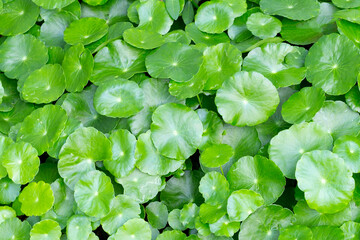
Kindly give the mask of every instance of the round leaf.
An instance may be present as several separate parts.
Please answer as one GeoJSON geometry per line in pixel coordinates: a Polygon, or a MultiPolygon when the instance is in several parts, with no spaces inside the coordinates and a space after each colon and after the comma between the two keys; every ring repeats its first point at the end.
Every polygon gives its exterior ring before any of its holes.
{"type": "Polygon", "coordinates": [[[100,114],[105,115],[111,117],[129,117],[139,112],[143,107],[143,103],[144,99],[143,92],[135,82],[130,81],[123,79],[115,79],[117,80],[108,81],[101,84],[98,88],[95,93],[94,100],[94,107],[100,114]]]}
{"type": "Polygon", "coordinates": [[[205,176],[201,179],[199,187],[199,191],[203,196],[205,200],[205,202],[212,205],[221,204],[227,199],[230,193],[229,186],[229,184],[226,179],[223,175],[219,173],[214,171],[215,172],[210,172],[205,174],[205,176]]]}
{"type": "Polygon", "coordinates": [[[67,222],[66,231],[68,240],[88,240],[89,235],[92,231],[91,223],[88,217],[79,215],[73,215],[67,222]]]}
{"type": "Polygon", "coordinates": [[[358,159],[360,158],[360,141],[357,137],[351,136],[342,136],[335,141],[334,145],[333,152],[343,159],[348,168],[354,173],[356,173],[360,172],[360,167],[358,159]]]}
{"type": "Polygon", "coordinates": [[[220,2],[208,2],[201,4],[195,16],[195,23],[198,28],[202,31],[208,33],[221,33],[229,28],[233,24],[234,18],[234,13],[232,9],[227,2],[218,1],[220,2]]]}
{"type": "Polygon", "coordinates": [[[130,132],[124,129],[119,129],[119,130],[112,132],[109,138],[111,142],[112,154],[112,159],[105,159],[103,163],[106,169],[113,175],[118,178],[128,175],[135,167],[135,162],[134,153],[135,149],[136,139],[130,132]]]}
{"type": "Polygon", "coordinates": [[[153,114],[152,118],[153,122],[151,125],[151,138],[155,146],[159,153],[169,158],[182,159],[186,159],[194,153],[200,144],[203,130],[202,124],[198,116],[194,111],[187,107],[179,104],[171,103],[167,103],[157,108],[153,114]]]}
{"type": "Polygon", "coordinates": [[[36,22],[39,15],[40,11],[39,7],[34,4],[31,0],[14,0],[12,1],[3,1],[4,3],[3,7],[0,11],[0,22],[2,23],[0,27],[0,34],[6,36],[10,36],[19,34],[27,32],[36,22]]]}
{"type": "Polygon", "coordinates": [[[218,91],[216,95],[215,102],[219,112],[223,118],[225,122],[229,123],[235,126],[246,126],[244,125],[252,126],[264,122],[274,113],[279,102],[279,96],[273,84],[261,74],[254,72],[239,72],[232,77],[227,81],[223,85],[218,91]]]}
{"type": "Polygon", "coordinates": [[[135,151],[136,167],[140,169],[142,172],[147,173],[151,175],[165,175],[169,173],[169,172],[173,172],[180,168],[184,161],[180,161],[168,158],[161,155],[157,150],[153,144],[150,136],[152,132],[149,131],[140,135],[137,142],[135,151]]]}
{"type": "Polygon", "coordinates": [[[241,158],[235,163],[231,167],[227,175],[227,178],[230,184],[230,188],[233,190],[246,189],[252,190],[258,193],[263,197],[265,204],[270,204],[276,201],[282,194],[284,190],[285,183],[285,179],[279,168],[275,164],[275,163],[262,156],[257,156],[253,157],[247,156],[241,158]]]}
{"type": "Polygon", "coordinates": [[[232,156],[234,155],[234,151],[232,147],[226,144],[217,144],[219,145],[214,145],[210,146],[203,151],[200,156],[200,163],[206,167],[213,168],[222,166],[224,164],[229,161],[232,156]]]}
{"type": "Polygon", "coordinates": [[[127,29],[123,34],[123,37],[126,42],[135,47],[145,49],[152,49],[157,48],[164,44],[165,43],[164,39],[162,35],[156,32],[153,32],[146,30],[135,28],[129,28],[131,29],[127,29]]]}
{"type": "Polygon", "coordinates": [[[75,200],[80,210],[81,210],[89,216],[94,217],[104,217],[109,213],[110,209],[110,204],[114,196],[114,189],[111,180],[108,176],[102,172],[94,170],[96,171],[90,171],[82,176],[75,186],[74,190],[74,194],[75,200]]]}
{"type": "Polygon", "coordinates": [[[22,142],[16,142],[8,147],[7,151],[2,154],[1,157],[2,165],[7,169],[8,175],[11,180],[17,184],[25,184],[33,180],[35,176],[38,172],[40,163],[40,159],[38,158],[38,154],[35,148],[28,143],[22,142]]]}
{"type": "Polygon", "coordinates": [[[65,89],[65,76],[62,67],[58,64],[47,64],[41,68],[32,72],[26,79],[22,86],[21,95],[23,99],[29,102],[40,104],[45,103],[50,103],[58,99],[63,93],[65,89]]]}
{"type": "Polygon", "coordinates": [[[9,204],[15,201],[15,200],[18,196],[20,192],[21,185],[19,184],[14,183],[12,180],[6,177],[7,178],[4,178],[0,179],[0,189],[2,189],[2,191],[0,193],[0,203],[3,204],[9,204]]]}
{"type": "Polygon", "coordinates": [[[13,218],[9,218],[0,224],[0,232],[2,233],[0,237],[1,240],[16,239],[30,239],[30,234],[31,226],[27,221],[23,221],[23,222],[19,219],[15,217],[13,218]]]}
{"type": "Polygon", "coordinates": [[[324,36],[310,48],[309,53],[306,58],[305,65],[307,68],[306,79],[315,86],[323,89],[327,94],[334,95],[341,95],[346,93],[355,85],[360,67],[360,53],[352,41],[342,35],[333,34],[324,36]]]}
{"type": "Polygon", "coordinates": [[[61,107],[53,105],[45,105],[44,107],[34,110],[30,115],[26,117],[22,123],[17,136],[17,140],[20,140],[31,143],[37,150],[40,155],[49,149],[59,138],[66,125],[67,117],[66,113],[61,107]]]}
{"type": "Polygon", "coordinates": [[[25,215],[30,216],[34,215],[35,216],[40,216],[42,215],[52,208],[54,201],[54,196],[50,184],[49,184],[42,181],[38,182],[32,182],[24,188],[21,192],[19,196],[19,200],[21,203],[21,210],[25,215]]]}
{"type": "Polygon", "coordinates": [[[291,224],[292,212],[277,205],[269,205],[271,206],[262,207],[252,214],[242,223],[241,228],[239,234],[239,239],[243,239],[256,240],[260,239],[267,240],[273,240],[278,239],[279,233],[280,228],[285,228],[291,224]]]}
{"type": "MultiPolygon", "coordinates": [[[[4,72],[7,77],[12,78],[24,78],[28,76],[31,72],[39,68],[45,64],[48,60],[48,53],[47,49],[43,43],[30,34],[24,35],[19,35],[12,37],[7,38],[0,46],[0,70],[4,72]]],[[[15,0],[11,3],[19,1],[15,0]]]]}
{"type": "Polygon", "coordinates": [[[168,211],[166,205],[160,202],[151,202],[146,208],[147,218],[149,222],[154,228],[161,229],[165,227],[167,223],[168,217],[168,211]]]}
{"type": "Polygon", "coordinates": [[[271,140],[268,152],[270,160],[272,160],[279,167],[286,177],[294,179],[295,177],[295,171],[296,165],[298,161],[305,152],[310,152],[314,150],[330,150],[332,147],[332,139],[331,135],[327,132],[325,128],[315,123],[303,123],[299,124],[292,125],[289,129],[282,131],[271,140]]]}
{"type": "Polygon", "coordinates": [[[344,102],[338,101],[325,101],[323,106],[316,114],[313,119],[313,121],[324,127],[328,132],[332,134],[334,140],[344,135],[356,135],[360,130],[360,118],[358,113],[352,111],[344,102]]]}
{"type": "Polygon", "coordinates": [[[81,43],[87,45],[100,39],[106,34],[108,30],[108,26],[105,20],[93,17],[88,17],[86,18],[82,18],[78,20],[74,21],[68,26],[64,32],[64,38],[65,42],[71,45],[76,45],[74,44],[81,43]]]}
{"type": "Polygon", "coordinates": [[[56,221],[52,220],[42,220],[34,225],[30,232],[30,239],[33,240],[45,240],[60,239],[61,235],[61,229],[59,225],[56,221]]]}
{"type": "Polygon", "coordinates": [[[151,232],[149,224],[142,219],[138,219],[136,218],[137,219],[132,219],[127,221],[124,225],[119,228],[113,238],[113,240],[117,239],[130,240],[134,239],[151,240],[151,232]]]}
{"type": "Polygon", "coordinates": [[[311,120],[320,109],[325,101],[325,96],[324,92],[320,89],[315,87],[305,87],[307,88],[302,88],[299,92],[295,93],[282,105],[282,109],[281,113],[285,121],[293,124],[311,120]]]}
{"type": "Polygon", "coordinates": [[[258,12],[259,13],[254,13],[250,15],[246,23],[247,28],[250,30],[253,35],[263,39],[275,37],[281,30],[282,25],[280,21],[274,17],[258,12]]]}
{"type": "Polygon", "coordinates": [[[84,48],[83,44],[76,44],[68,49],[65,53],[64,58],[62,65],[66,79],[65,80],[65,86],[67,91],[72,92],[76,92],[81,91],[88,82],[93,69],[94,61],[90,51],[84,48]]]}
{"type": "Polygon", "coordinates": [[[52,9],[59,8],[63,8],[67,6],[76,0],[32,0],[35,4],[45,9],[52,9]]]}
{"type": "Polygon", "coordinates": [[[296,173],[295,173],[299,188],[305,193],[305,198],[310,208],[312,208],[323,213],[335,213],[345,208],[349,203],[352,197],[355,186],[355,183],[350,170],[346,166],[343,159],[327,150],[318,150],[307,153],[305,153],[298,162],[296,168],[296,173]]]}
{"type": "Polygon", "coordinates": [[[134,218],[138,218],[141,212],[139,204],[132,198],[128,196],[124,195],[117,195],[112,201],[110,205],[110,212],[106,216],[101,219],[101,224],[104,230],[109,234],[114,234],[117,230],[120,227],[129,220],[134,218]]]}
{"type": "Polygon", "coordinates": [[[112,156],[110,142],[102,133],[93,128],[78,128],[68,137],[60,152],[59,157],[58,167],[59,173],[64,179],[65,183],[72,189],[73,189],[76,183],[81,177],[82,175],[95,169],[95,161],[103,161],[111,158],[112,156]]]}
{"type": "Polygon", "coordinates": [[[279,15],[290,19],[297,20],[306,20],[315,17],[319,14],[320,6],[319,2],[316,0],[304,0],[300,2],[296,1],[288,0],[260,0],[260,7],[263,12],[267,14],[274,15],[279,15]]]}
{"type": "Polygon", "coordinates": [[[299,225],[292,225],[294,226],[289,226],[285,228],[280,231],[279,240],[285,240],[292,239],[305,240],[312,239],[313,235],[311,229],[305,226],[299,225]]]}
{"type": "Polygon", "coordinates": [[[231,221],[239,221],[237,222],[243,221],[253,212],[264,204],[264,201],[260,194],[257,193],[251,190],[241,189],[243,190],[239,190],[232,192],[227,201],[227,212],[231,221]]]}
{"type": "Polygon", "coordinates": [[[197,73],[202,62],[202,56],[201,52],[187,45],[179,43],[175,43],[167,43],[154,52],[149,54],[146,58],[146,67],[149,73],[152,77],[161,78],[170,78],[177,82],[185,82],[190,80],[192,76],[197,73]]]}

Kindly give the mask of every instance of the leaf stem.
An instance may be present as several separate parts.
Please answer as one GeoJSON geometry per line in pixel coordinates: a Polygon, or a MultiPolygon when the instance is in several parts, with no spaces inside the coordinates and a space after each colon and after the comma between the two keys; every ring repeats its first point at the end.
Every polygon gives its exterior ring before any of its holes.
{"type": "Polygon", "coordinates": [[[193,6],[197,9],[199,8],[199,6],[194,0],[190,0],[193,6]]]}
{"type": "Polygon", "coordinates": [[[198,94],[197,96],[198,102],[200,106],[201,109],[202,107],[202,103],[200,98],[198,94]]]}
{"type": "Polygon", "coordinates": [[[225,177],[225,174],[224,174],[222,166],[220,166],[221,172],[225,177]]]}

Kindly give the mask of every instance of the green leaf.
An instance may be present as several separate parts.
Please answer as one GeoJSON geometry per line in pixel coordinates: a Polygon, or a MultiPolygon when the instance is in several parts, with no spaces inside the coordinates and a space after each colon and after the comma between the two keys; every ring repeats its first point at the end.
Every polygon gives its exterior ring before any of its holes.
{"type": "Polygon", "coordinates": [[[141,73],[146,71],[145,64],[145,60],[146,52],[143,50],[135,48],[129,45],[125,42],[121,40],[116,40],[111,42],[105,47],[100,50],[96,55],[94,59],[94,70],[92,76],[90,80],[97,85],[107,80],[111,80],[119,78],[128,78],[132,77],[135,73],[141,73]]]}
{"type": "Polygon", "coordinates": [[[194,203],[189,203],[184,205],[180,212],[180,220],[183,225],[187,228],[191,228],[191,229],[195,227],[195,219],[196,217],[199,213],[199,207],[194,203]]]}
{"type": "Polygon", "coordinates": [[[339,32],[347,37],[351,40],[352,40],[354,44],[358,47],[360,47],[360,36],[359,32],[360,28],[359,24],[357,24],[344,20],[338,20],[337,23],[338,29],[339,27],[339,32]]]}
{"type": "MultiPolygon", "coordinates": [[[[199,214],[200,220],[203,224],[207,223],[212,224],[216,222],[223,217],[226,213],[226,200],[225,202],[221,204],[213,205],[206,203],[201,204],[200,207],[199,214]]],[[[195,220],[195,227],[196,225],[196,218],[195,220]]]]}
{"type": "Polygon", "coordinates": [[[166,9],[170,16],[175,20],[177,20],[184,7],[185,3],[185,1],[183,0],[165,0],[165,3],[166,9]]]}
{"type": "Polygon", "coordinates": [[[283,0],[260,0],[260,7],[263,12],[270,15],[278,15],[294,20],[307,20],[311,18],[315,17],[319,14],[320,6],[319,2],[316,0],[305,0],[301,1],[283,0]]]}
{"type": "Polygon", "coordinates": [[[211,168],[219,167],[221,166],[230,160],[230,158],[234,155],[234,151],[232,147],[226,144],[220,144],[216,145],[212,145],[207,148],[201,153],[200,157],[200,161],[203,166],[211,168]]]}
{"type": "Polygon", "coordinates": [[[219,89],[224,82],[229,80],[233,75],[241,70],[242,59],[242,55],[240,51],[234,46],[229,43],[220,43],[215,46],[211,46],[206,48],[203,54],[203,58],[204,60],[201,66],[201,70],[206,72],[205,79],[206,77],[206,82],[204,88],[206,90],[214,90],[219,89]]]}
{"type": "Polygon", "coordinates": [[[205,174],[205,176],[201,179],[199,187],[199,191],[203,196],[205,200],[205,203],[212,205],[222,204],[227,199],[230,194],[229,184],[226,179],[223,175],[219,173],[214,171],[215,172],[210,172],[205,174]]]}
{"type": "Polygon", "coordinates": [[[282,171],[286,177],[293,179],[295,178],[295,173],[296,165],[298,161],[304,153],[309,152],[316,150],[331,150],[333,141],[331,135],[327,132],[325,128],[316,123],[302,123],[300,124],[296,124],[292,126],[288,129],[282,131],[271,140],[268,152],[270,160],[272,160],[282,171]]]}
{"type": "Polygon", "coordinates": [[[186,238],[186,234],[178,230],[172,230],[168,231],[165,231],[159,235],[156,239],[157,240],[165,240],[169,239],[176,240],[185,240],[186,238]]]}
{"type": "Polygon", "coordinates": [[[354,239],[354,240],[359,238],[360,236],[360,224],[356,222],[350,221],[348,221],[341,226],[341,230],[344,232],[345,238],[346,239],[350,240],[354,239]]]}
{"type": "Polygon", "coordinates": [[[197,44],[203,43],[209,46],[214,45],[216,45],[220,43],[225,43],[230,42],[230,40],[228,36],[223,32],[222,32],[218,34],[213,34],[200,31],[198,27],[193,23],[189,23],[191,24],[186,25],[185,30],[192,40],[197,44]]]}
{"type": "Polygon", "coordinates": [[[139,204],[132,198],[128,196],[124,195],[117,195],[112,201],[110,205],[110,211],[105,217],[101,218],[101,224],[104,230],[110,235],[115,233],[119,227],[120,227],[129,220],[134,218],[138,218],[141,212],[139,204]]]}
{"type": "Polygon", "coordinates": [[[4,112],[8,112],[12,110],[17,102],[18,102],[19,98],[16,85],[17,85],[15,81],[12,80],[7,78],[2,74],[0,74],[0,83],[2,86],[4,92],[3,93],[3,94],[0,106],[0,111],[4,112]]]}
{"type": "Polygon", "coordinates": [[[289,226],[285,228],[280,230],[279,240],[283,240],[294,239],[303,240],[312,239],[313,235],[311,229],[305,226],[299,225],[292,225],[294,226],[289,226]]]}
{"type": "Polygon", "coordinates": [[[204,150],[208,147],[219,144],[221,142],[224,131],[223,127],[223,123],[220,118],[215,112],[206,110],[207,109],[199,109],[196,111],[203,125],[203,133],[201,143],[199,147],[200,150],[204,150]]]}
{"type": "Polygon", "coordinates": [[[65,86],[67,91],[72,92],[77,92],[82,91],[87,84],[93,70],[94,62],[93,58],[89,50],[84,48],[83,44],[77,44],[72,46],[65,52],[64,59],[62,65],[64,71],[65,77],[65,86]]]}
{"type": "Polygon", "coordinates": [[[327,2],[320,2],[320,11],[318,16],[305,21],[297,21],[284,18],[282,21],[282,26],[281,35],[283,39],[292,44],[301,45],[305,45],[310,44],[315,42],[325,34],[328,34],[333,32],[337,32],[336,23],[335,25],[334,15],[338,9],[332,4],[327,2]]]}
{"type": "Polygon", "coordinates": [[[192,23],[194,19],[194,8],[190,0],[189,0],[185,3],[184,8],[182,12],[182,18],[185,24],[187,25],[192,23]]]}
{"type": "Polygon", "coordinates": [[[183,225],[180,220],[180,210],[178,209],[173,209],[168,215],[168,222],[169,226],[176,230],[184,231],[186,229],[183,225]]]}
{"type": "Polygon", "coordinates": [[[308,52],[304,48],[294,47],[288,44],[284,43],[268,43],[270,44],[265,44],[250,51],[246,58],[244,59],[244,63],[243,67],[245,71],[255,71],[262,74],[267,78],[277,87],[284,87],[293,85],[298,84],[305,78],[305,74],[306,70],[303,66],[304,66],[303,60],[308,52]]]}
{"type": "Polygon", "coordinates": [[[279,235],[279,230],[288,226],[291,225],[292,213],[291,211],[278,205],[271,205],[260,208],[252,214],[242,223],[239,234],[239,239],[244,239],[255,240],[259,239],[270,240],[274,240],[278,239],[279,235]]]}
{"type": "Polygon", "coordinates": [[[232,190],[247,189],[252,190],[258,193],[263,197],[265,204],[270,204],[275,202],[282,194],[284,190],[285,183],[285,179],[279,168],[275,164],[275,163],[262,156],[257,156],[253,157],[247,156],[241,158],[235,163],[231,167],[227,175],[227,178],[230,184],[230,189],[232,190]]]}
{"type": "Polygon", "coordinates": [[[34,225],[30,232],[30,239],[33,240],[55,239],[60,239],[61,235],[61,229],[59,225],[56,221],[52,220],[42,220],[34,225]]]}
{"type": "Polygon", "coordinates": [[[67,221],[66,232],[67,238],[70,240],[87,240],[91,232],[92,232],[91,223],[88,217],[80,215],[74,215],[67,221]]]}
{"type": "Polygon", "coordinates": [[[0,239],[5,240],[12,239],[30,239],[30,234],[31,226],[27,221],[23,221],[23,223],[20,219],[13,217],[15,218],[9,218],[0,224],[0,232],[2,233],[0,239]]]}
{"type": "MultiPolygon", "coordinates": [[[[0,46],[0,70],[4,72],[7,77],[12,78],[24,78],[28,76],[31,72],[39,68],[45,64],[48,60],[48,53],[47,49],[43,43],[31,35],[27,34],[25,35],[19,35],[12,37],[7,38],[0,46]]],[[[13,2],[19,1],[18,0],[14,0],[13,2]]]]}
{"type": "Polygon", "coordinates": [[[239,190],[232,192],[227,201],[227,212],[230,220],[233,221],[239,221],[237,222],[243,221],[253,212],[264,204],[264,201],[261,195],[251,190],[241,189],[243,190],[239,190]]]}
{"type": "Polygon", "coordinates": [[[151,133],[151,138],[155,146],[159,153],[167,157],[177,159],[179,160],[186,159],[194,153],[200,144],[203,130],[202,124],[198,116],[194,111],[187,107],[179,104],[171,103],[167,103],[157,108],[152,116],[151,133]]]}
{"type": "Polygon", "coordinates": [[[332,0],[332,2],[333,2],[335,6],[342,8],[353,8],[360,7],[360,1],[358,0],[349,1],[347,0],[332,0]]]}
{"type": "Polygon", "coordinates": [[[153,144],[150,137],[151,133],[150,131],[147,132],[140,135],[136,144],[135,155],[136,163],[136,167],[140,169],[142,172],[147,173],[151,175],[165,175],[171,172],[173,172],[180,168],[185,161],[180,161],[168,158],[161,155],[157,150],[153,144]]]}
{"type": "Polygon", "coordinates": [[[71,217],[74,213],[73,209],[75,205],[74,194],[72,190],[65,185],[64,181],[60,178],[59,178],[52,183],[51,182],[51,187],[54,195],[55,201],[54,200],[53,211],[57,214],[62,216],[66,216],[71,217]]]}
{"type": "Polygon", "coordinates": [[[27,32],[36,22],[39,15],[40,11],[39,7],[34,4],[31,0],[14,0],[12,1],[2,1],[4,2],[2,10],[0,10],[0,22],[2,23],[0,27],[0,34],[6,36],[12,36],[23,33],[27,32]]]}
{"type": "Polygon", "coordinates": [[[59,156],[58,168],[60,176],[64,178],[65,183],[73,190],[75,185],[83,175],[95,169],[95,161],[103,161],[111,158],[112,156],[110,142],[102,133],[93,128],[89,127],[90,128],[79,128],[69,135],[65,143],[62,147],[59,156]]]}
{"type": "Polygon", "coordinates": [[[147,70],[152,77],[161,78],[170,78],[177,82],[185,82],[190,80],[192,76],[196,74],[198,71],[202,62],[202,54],[197,50],[189,46],[179,43],[166,43],[157,50],[147,56],[145,61],[147,70]]]}
{"type": "Polygon", "coordinates": [[[23,99],[29,102],[40,104],[45,103],[50,103],[57,100],[63,93],[65,89],[65,76],[62,67],[58,64],[47,64],[39,69],[32,72],[26,79],[23,83],[21,90],[21,95],[23,99]]]}
{"type": "Polygon", "coordinates": [[[195,16],[195,23],[198,28],[202,31],[208,33],[221,33],[229,28],[233,24],[234,18],[234,14],[233,10],[228,3],[220,1],[217,2],[206,2],[202,4],[197,11],[197,13],[195,16]]]}
{"type": "Polygon", "coordinates": [[[15,200],[18,196],[20,192],[21,185],[19,184],[14,183],[12,180],[7,177],[0,179],[0,189],[2,189],[2,191],[0,193],[0,203],[3,204],[9,204],[15,201],[15,200]]]}
{"type": "Polygon", "coordinates": [[[68,26],[64,32],[64,38],[65,42],[71,45],[76,45],[74,44],[82,43],[83,45],[87,45],[96,41],[103,37],[108,31],[108,26],[105,20],[93,17],[86,18],[82,18],[78,20],[74,21],[68,26]]]}
{"type": "Polygon", "coordinates": [[[67,119],[66,113],[61,107],[53,105],[45,105],[44,107],[34,110],[31,114],[26,117],[22,123],[17,136],[17,140],[19,140],[31,143],[37,150],[40,155],[46,151],[59,139],[60,135],[64,129],[67,119]]]}
{"type": "MultiPolygon", "coordinates": [[[[77,120],[81,122],[82,126],[89,127],[94,127],[99,130],[103,132],[108,132],[115,128],[115,127],[119,120],[113,118],[109,118],[101,115],[95,110],[93,102],[94,95],[97,88],[93,84],[80,93],[74,93],[66,94],[57,102],[66,112],[69,117],[77,120]]],[[[68,133],[70,134],[73,130],[68,133]]]]}
{"type": "Polygon", "coordinates": [[[281,114],[285,121],[293,124],[300,123],[304,121],[310,121],[321,108],[325,100],[325,96],[324,92],[320,89],[315,87],[305,87],[307,88],[302,88],[299,92],[295,93],[283,104],[281,114]]]}
{"type": "Polygon", "coordinates": [[[2,164],[6,169],[8,173],[10,179],[17,184],[25,184],[33,180],[38,171],[40,163],[40,159],[38,158],[38,154],[35,148],[28,143],[23,142],[19,141],[9,146],[5,152],[1,156],[1,160],[2,164]]]}
{"type": "Polygon", "coordinates": [[[32,0],[35,4],[45,9],[52,9],[59,8],[63,8],[67,6],[76,0],[32,0]]]}
{"type": "Polygon", "coordinates": [[[184,175],[180,177],[173,176],[168,180],[164,189],[161,193],[160,196],[161,201],[165,203],[170,211],[171,209],[182,208],[184,204],[192,202],[200,203],[204,200],[199,192],[199,184],[200,180],[203,175],[202,171],[193,170],[195,171],[185,171],[184,175]]]}
{"type": "Polygon", "coordinates": [[[134,115],[140,111],[143,107],[144,96],[143,92],[135,82],[130,81],[123,79],[115,79],[117,80],[108,81],[101,84],[97,89],[94,96],[94,106],[97,111],[102,115],[110,117],[129,117],[134,115]]]}
{"type": "Polygon", "coordinates": [[[103,5],[109,0],[84,0],[84,2],[91,6],[94,6],[103,5]]]}
{"type": "Polygon", "coordinates": [[[211,232],[215,234],[215,236],[222,236],[231,237],[238,231],[240,227],[240,223],[238,222],[231,222],[226,214],[225,216],[224,216],[216,222],[212,224],[209,224],[210,230],[211,232]]]}
{"type": "Polygon", "coordinates": [[[152,227],[159,229],[161,229],[165,227],[167,223],[168,217],[168,211],[166,205],[160,202],[151,202],[146,208],[147,218],[152,227]]]}
{"type": "MultiPolygon", "coordinates": [[[[29,103],[26,103],[20,100],[18,100],[11,111],[7,112],[0,112],[0,132],[8,134],[10,130],[11,127],[19,123],[21,123],[24,119],[26,117],[34,110],[34,105],[29,103]]],[[[16,135],[15,138],[16,140],[16,135]]]]}
{"type": "Polygon", "coordinates": [[[138,169],[134,169],[129,175],[121,178],[117,178],[116,181],[122,185],[124,189],[124,194],[134,199],[140,203],[144,203],[152,199],[157,195],[159,191],[163,189],[163,182],[159,176],[152,176],[142,172],[138,169]]]}
{"type": "Polygon", "coordinates": [[[14,218],[16,217],[16,213],[15,210],[8,206],[1,206],[0,209],[0,224],[5,221],[5,220],[10,218],[14,218]]]}
{"type": "Polygon", "coordinates": [[[126,30],[125,30],[123,34],[123,37],[126,42],[135,47],[143,49],[152,49],[157,48],[164,44],[165,42],[165,38],[160,34],[156,32],[152,32],[148,30],[145,30],[137,28],[130,28],[126,30]]]}
{"type": "Polygon", "coordinates": [[[84,173],[76,184],[74,188],[74,197],[77,204],[80,209],[89,216],[94,217],[100,218],[105,216],[109,213],[110,209],[110,204],[114,196],[114,189],[110,178],[104,173],[100,171],[94,170],[95,171],[90,171],[85,174],[84,173]]]}
{"type": "Polygon", "coordinates": [[[274,17],[258,12],[259,13],[254,13],[250,15],[246,23],[248,30],[250,30],[253,35],[263,39],[275,37],[281,30],[282,25],[280,20],[274,17]]]}
{"type": "Polygon", "coordinates": [[[334,140],[344,135],[356,135],[360,130],[360,126],[359,124],[360,118],[358,113],[352,111],[344,102],[338,101],[325,101],[324,105],[317,113],[312,120],[322,126],[333,136],[334,140]]]}
{"type": "Polygon", "coordinates": [[[125,224],[118,229],[115,235],[111,235],[114,237],[112,238],[108,238],[113,240],[117,239],[130,240],[134,239],[151,240],[151,232],[149,224],[143,220],[135,218],[135,219],[128,220],[125,224]]]}
{"type": "Polygon", "coordinates": [[[341,229],[336,227],[330,226],[319,226],[312,229],[313,235],[313,239],[322,240],[331,240],[344,239],[344,234],[341,230],[341,229]]]}
{"type": "Polygon", "coordinates": [[[113,175],[118,178],[128,175],[135,167],[135,161],[134,154],[136,142],[136,138],[128,131],[124,129],[120,129],[111,133],[109,140],[111,141],[112,155],[112,159],[105,159],[103,163],[106,169],[113,175]]]}
{"type": "Polygon", "coordinates": [[[219,112],[226,123],[229,123],[235,126],[253,126],[266,121],[275,111],[277,106],[279,103],[279,97],[275,87],[269,80],[259,73],[253,72],[240,72],[236,74],[223,84],[216,94],[215,102],[219,112]]]}
{"type": "Polygon", "coordinates": [[[344,209],[349,203],[352,197],[355,186],[355,183],[351,172],[344,163],[344,160],[337,155],[326,150],[317,150],[307,153],[305,153],[297,163],[295,175],[300,189],[305,192],[305,198],[309,206],[310,207],[322,213],[335,213],[344,209]]]}
{"type": "Polygon", "coordinates": [[[30,216],[34,215],[35,216],[40,216],[47,212],[47,211],[51,209],[54,203],[54,196],[50,184],[41,181],[39,182],[32,182],[24,188],[21,192],[19,196],[19,200],[21,203],[21,210],[25,215],[30,216]]]}
{"type": "Polygon", "coordinates": [[[311,227],[324,225],[339,226],[344,222],[351,220],[352,216],[352,211],[349,206],[343,210],[336,213],[321,213],[313,209],[308,206],[305,200],[301,200],[297,202],[294,208],[294,224],[297,224],[306,226],[311,227]]]}
{"type": "Polygon", "coordinates": [[[343,159],[348,168],[354,173],[356,173],[360,172],[360,167],[358,161],[360,153],[360,141],[357,137],[351,136],[343,136],[339,138],[334,142],[333,152],[343,159]]]}
{"type": "Polygon", "coordinates": [[[309,53],[306,58],[305,65],[307,68],[306,76],[308,81],[317,87],[321,87],[327,94],[334,95],[341,95],[346,93],[355,85],[360,67],[360,52],[350,40],[342,35],[332,34],[323,37],[310,48],[309,53]]]}
{"type": "Polygon", "coordinates": [[[164,2],[159,0],[148,0],[139,3],[136,8],[138,12],[139,18],[139,26],[141,29],[145,29],[159,33],[163,35],[167,33],[172,25],[173,21],[170,17],[167,11],[166,11],[164,2]]]}

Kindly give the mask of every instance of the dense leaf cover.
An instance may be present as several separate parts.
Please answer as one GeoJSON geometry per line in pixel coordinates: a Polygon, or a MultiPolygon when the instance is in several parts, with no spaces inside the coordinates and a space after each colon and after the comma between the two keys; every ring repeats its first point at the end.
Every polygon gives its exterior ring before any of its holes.
{"type": "Polygon", "coordinates": [[[360,239],[360,48],[360,0],[46,0],[0,0],[0,240],[232,240],[341,240],[360,239]]]}

